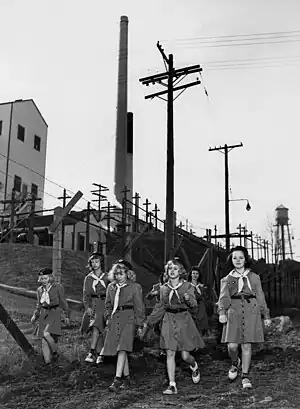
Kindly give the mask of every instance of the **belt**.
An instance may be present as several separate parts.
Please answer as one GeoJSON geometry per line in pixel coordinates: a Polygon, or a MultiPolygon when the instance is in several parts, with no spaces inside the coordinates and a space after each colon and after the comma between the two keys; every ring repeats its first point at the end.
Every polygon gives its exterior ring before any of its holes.
{"type": "Polygon", "coordinates": [[[166,308],[166,312],[173,313],[177,314],[176,313],[186,312],[187,310],[188,309],[174,308],[175,309],[170,308],[166,308]]]}
{"type": "Polygon", "coordinates": [[[106,297],[106,295],[98,294],[92,294],[91,296],[92,298],[96,298],[105,299],[106,297]]]}
{"type": "Polygon", "coordinates": [[[135,308],[132,306],[126,305],[124,306],[118,306],[116,310],[119,311],[127,310],[131,310],[135,308]]]}
{"type": "Polygon", "coordinates": [[[237,295],[233,295],[232,294],[231,299],[236,299],[247,300],[248,303],[250,303],[250,299],[255,298],[256,298],[256,296],[251,294],[247,295],[248,294],[235,294],[237,295]]]}
{"type": "Polygon", "coordinates": [[[59,307],[59,305],[53,305],[51,306],[42,306],[43,309],[48,310],[49,310],[59,307]]]}

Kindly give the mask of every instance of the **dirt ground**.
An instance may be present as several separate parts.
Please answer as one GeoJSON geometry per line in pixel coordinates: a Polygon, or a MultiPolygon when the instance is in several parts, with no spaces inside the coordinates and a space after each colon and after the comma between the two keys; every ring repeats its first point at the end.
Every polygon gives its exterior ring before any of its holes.
{"type": "MultiPolygon", "coordinates": [[[[67,344],[69,349],[63,349],[60,361],[55,366],[35,368],[24,358],[20,365],[19,371],[14,373],[2,366],[0,376],[0,409],[24,409],[116,409],[137,408],[141,409],[198,408],[209,409],[228,408],[232,409],[251,408],[283,409],[300,408],[300,346],[298,329],[287,334],[267,341],[263,348],[257,348],[253,357],[251,373],[254,388],[248,392],[242,391],[240,378],[231,384],[227,379],[227,374],[229,363],[225,349],[214,344],[213,340],[207,340],[207,348],[196,355],[201,369],[201,382],[197,385],[192,384],[190,371],[187,365],[178,360],[176,380],[178,389],[178,395],[163,397],[162,392],[166,379],[165,358],[160,356],[157,350],[149,348],[141,349],[130,358],[130,364],[133,377],[133,385],[127,390],[116,394],[108,392],[108,387],[113,379],[115,366],[114,360],[107,360],[100,367],[84,363],[83,359],[88,347],[88,338],[78,336],[78,325],[66,331],[60,344],[61,348],[67,344]],[[76,359],[75,349],[79,354],[76,359]],[[69,354],[72,348],[73,353],[69,354]]],[[[21,299],[16,296],[6,299],[5,295],[0,292],[0,300],[14,316],[14,307],[18,306],[18,313],[14,318],[29,332],[28,325],[22,321],[32,313],[32,301],[21,299]]],[[[0,340],[5,343],[9,342],[8,338],[4,339],[3,327],[0,332],[0,340]]]]}

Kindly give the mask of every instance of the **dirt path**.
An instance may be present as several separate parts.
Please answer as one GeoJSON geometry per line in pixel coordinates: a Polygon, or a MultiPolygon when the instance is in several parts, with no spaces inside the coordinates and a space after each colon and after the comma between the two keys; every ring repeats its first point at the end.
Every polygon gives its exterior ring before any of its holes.
{"type": "Polygon", "coordinates": [[[0,402],[1,408],[17,409],[25,407],[29,409],[117,409],[134,408],[139,409],[198,408],[212,409],[225,408],[235,409],[246,408],[288,409],[300,407],[300,353],[292,350],[284,352],[277,348],[256,355],[253,361],[252,372],[254,387],[249,393],[241,390],[240,379],[233,383],[229,383],[226,378],[228,367],[228,361],[212,359],[211,355],[202,355],[199,360],[202,376],[201,382],[197,385],[192,384],[188,368],[183,365],[177,369],[178,396],[162,396],[163,384],[165,377],[165,365],[152,355],[137,356],[130,361],[135,375],[134,383],[129,390],[115,394],[109,393],[107,388],[114,376],[114,365],[109,363],[99,368],[93,367],[83,364],[61,364],[59,368],[52,368],[14,379],[13,386],[11,383],[12,379],[0,380],[0,402]]]}

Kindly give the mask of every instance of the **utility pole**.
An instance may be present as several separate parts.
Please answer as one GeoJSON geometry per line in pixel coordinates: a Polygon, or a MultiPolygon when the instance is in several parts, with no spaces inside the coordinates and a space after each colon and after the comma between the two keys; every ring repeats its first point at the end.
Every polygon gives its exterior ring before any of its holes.
{"type": "MultiPolygon", "coordinates": [[[[63,189],[63,196],[58,197],[59,200],[63,200],[63,208],[65,208],[66,204],[66,200],[71,198],[71,196],[68,196],[66,190],[67,189],[63,189]]],[[[62,237],[61,240],[61,247],[64,248],[65,229],[64,221],[62,221],[61,230],[62,237]]]]}
{"type": "Polygon", "coordinates": [[[230,252],[230,229],[229,208],[229,174],[228,157],[228,153],[235,148],[241,147],[244,145],[241,143],[237,145],[228,145],[226,144],[223,146],[213,148],[209,148],[209,151],[220,151],[225,154],[225,225],[226,245],[226,250],[230,252]]]}
{"type": "Polygon", "coordinates": [[[178,69],[174,69],[174,61],[173,54],[169,54],[168,58],[159,42],[157,42],[157,47],[162,56],[166,71],[162,73],[142,78],[139,80],[142,84],[147,86],[156,84],[160,84],[168,88],[167,90],[158,92],[145,96],[145,99],[153,98],[157,97],[167,102],[167,160],[166,183],[166,207],[165,230],[165,248],[164,255],[165,261],[171,257],[174,246],[174,138],[173,103],[176,98],[189,87],[200,84],[200,80],[179,86],[175,86],[186,76],[193,73],[201,73],[202,69],[199,65],[190,66],[178,69]],[[181,92],[174,98],[174,91],[179,91],[181,92]],[[162,96],[167,94],[167,99],[163,98],[162,96]],[[163,82],[167,79],[167,83],[163,82]]]}
{"type": "Polygon", "coordinates": [[[107,196],[106,196],[101,193],[109,191],[108,187],[105,186],[100,184],[94,183],[92,184],[98,188],[97,190],[92,190],[91,193],[95,196],[97,196],[97,199],[93,199],[92,201],[98,203],[98,218],[100,226],[99,233],[99,242],[98,249],[104,254],[106,251],[107,243],[106,236],[103,229],[101,227],[102,214],[101,209],[101,202],[103,201],[107,201],[107,196]]]}
{"type": "Polygon", "coordinates": [[[30,244],[34,244],[34,223],[35,205],[36,201],[41,200],[41,198],[38,198],[34,195],[33,194],[30,200],[31,201],[30,206],[30,213],[28,219],[28,243],[30,244]]]}

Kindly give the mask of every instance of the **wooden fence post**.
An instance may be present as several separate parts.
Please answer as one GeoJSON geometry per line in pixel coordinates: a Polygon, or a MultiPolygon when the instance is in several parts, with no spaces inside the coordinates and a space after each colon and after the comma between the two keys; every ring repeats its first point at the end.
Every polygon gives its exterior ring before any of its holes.
{"type": "MultiPolygon", "coordinates": [[[[56,229],[53,233],[53,246],[52,267],[53,273],[58,283],[61,283],[61,262],[62,256],[61,258],[62,240],[62,223],[59,223],[58,227],[56,229]]],[[[54,222],[57,222],[61,216],[62,210],[64,210],[60,207],[56,207],[54,210],[54,222]]]]}

